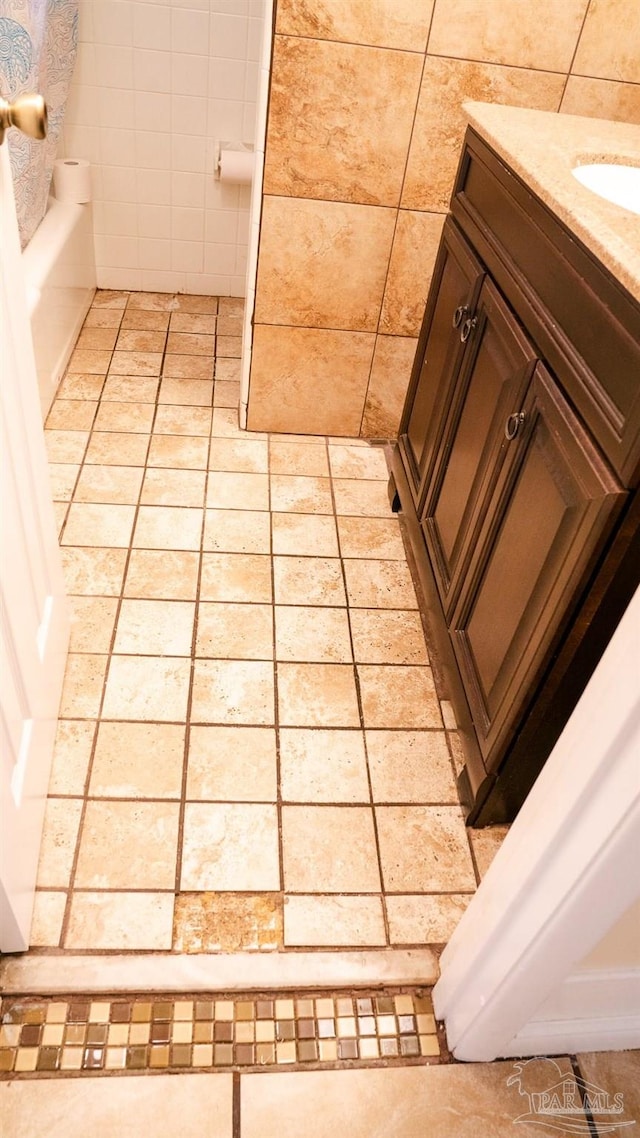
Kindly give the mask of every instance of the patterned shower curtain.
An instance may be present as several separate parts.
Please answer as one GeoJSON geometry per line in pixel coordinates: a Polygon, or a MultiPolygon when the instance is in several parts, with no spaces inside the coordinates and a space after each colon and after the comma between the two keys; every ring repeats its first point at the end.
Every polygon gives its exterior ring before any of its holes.
{"type": "Polygon", "coordinates": [[[8,100],[27,91],[38,92],[43,95],[47,103],[49,119],[48,137],[43,141],[30,140],[13,128],[8,133],[8,138],[22,248],[27,244],[45,213],[50,184],[77,47],[78,0],[0,0],[0,94],[8,100]]]}

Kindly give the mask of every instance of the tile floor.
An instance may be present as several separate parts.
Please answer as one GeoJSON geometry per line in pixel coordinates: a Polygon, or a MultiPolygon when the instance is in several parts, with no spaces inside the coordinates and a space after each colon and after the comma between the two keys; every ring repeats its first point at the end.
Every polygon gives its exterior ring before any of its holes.
{"type": "Polygon", "coordinates": [[[455,777],[456,736],[449,706],[438,699],[397,517],[389,509],[385,447],[351,439],[249,434],[237,428],[242,301],[225,298],[98,292],[45,427],[67,587],[73,604],[73,624],[39,873],[32,943],[39,949],[204,952],[242,949],[376,947],[446,942],[476,887],[476,862],[457,799],[455,777]]]}

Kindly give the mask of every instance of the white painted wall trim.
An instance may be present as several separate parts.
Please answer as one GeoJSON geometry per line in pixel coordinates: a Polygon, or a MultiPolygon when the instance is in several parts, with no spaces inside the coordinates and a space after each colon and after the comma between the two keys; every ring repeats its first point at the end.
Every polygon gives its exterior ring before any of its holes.
{"type": "MultiPolygon", "coordinates": [[[[515,1053],[523,1055],[558,1051],[560,1031],[538,1027],[525,1038],[525,1030],[544,1003],[640,894],[640,882],[637,871],[640,842],[640,695],[638,677],[640,654],[640,589],[633,599],[563,733],[441,959],[441,977],[434,991],[435,1014],[445,1022],[449,1046],[458,1060],[485,1061],[515,1053]]],[[[606,1043],[604,1029],[601,1038],[596,1031],[589,1047],[640,1046],[640,1033],[633,1042],[606,1043]]],[[[560,1050],[582,1047],[563,1040],[560,1050]]]]}

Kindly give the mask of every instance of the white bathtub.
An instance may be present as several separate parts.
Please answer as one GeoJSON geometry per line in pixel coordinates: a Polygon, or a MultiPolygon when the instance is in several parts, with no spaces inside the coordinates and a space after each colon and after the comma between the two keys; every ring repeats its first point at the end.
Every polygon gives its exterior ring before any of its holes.
{"type": "Polygon", "coordinates": [[[95,292],[96,276],[91,205],[68,204],[49,198],[47,213],[23,253],[23,260],[43,419],[47,415],[95,292]]]}

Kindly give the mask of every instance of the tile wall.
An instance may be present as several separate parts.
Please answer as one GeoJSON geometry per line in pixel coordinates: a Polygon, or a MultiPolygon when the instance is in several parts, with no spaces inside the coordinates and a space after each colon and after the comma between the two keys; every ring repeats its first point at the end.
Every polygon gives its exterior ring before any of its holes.
{"type": "Polygon", "coordinates": [[[254,142],[259,65],[265,0],[80,0],[79,52],[64,128],[64,154],[89,160],[93,163],[95,244],[99,287],[244,296],[249,220],[250,187],[219,184],[213,177],[215,140],[254,142]]]}
{"type": "Polygon", "coordinates": [[[278,0],[266,152],[262,231],[258,267],[248,422],[250,429],[388,437],[396,435],[434,261],[464,133],[463,100],[472,99],[640,122],[640,17],[636,0],[481,0],[353,0],[278,0]]]}

